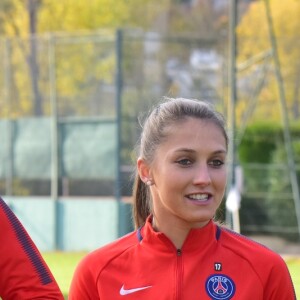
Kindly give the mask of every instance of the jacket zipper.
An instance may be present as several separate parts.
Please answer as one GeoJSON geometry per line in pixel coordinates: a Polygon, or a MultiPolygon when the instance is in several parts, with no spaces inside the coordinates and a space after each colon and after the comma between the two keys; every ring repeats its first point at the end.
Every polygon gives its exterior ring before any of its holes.
{"type": "Polygon", "coordinates": [[[176,276],[176,298],[174,299],[178,300],[181,300],[182,298],[182,285],[183,267],[182,255],[182,251],[181,249],[177,249],[176,252],[177,257],[176,276]]]}

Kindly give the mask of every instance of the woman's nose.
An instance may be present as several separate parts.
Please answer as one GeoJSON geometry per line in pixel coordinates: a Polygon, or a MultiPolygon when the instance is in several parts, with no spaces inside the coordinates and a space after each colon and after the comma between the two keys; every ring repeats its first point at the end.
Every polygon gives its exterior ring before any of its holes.
{"type": "Polygon", "coordinates": [[[202,165],[197,168],[196,169],[194,179],[194,184],[197,185],[206,186],[210,184],[211,182],[211,178],[208,166],[206,165],[202,165]]]}

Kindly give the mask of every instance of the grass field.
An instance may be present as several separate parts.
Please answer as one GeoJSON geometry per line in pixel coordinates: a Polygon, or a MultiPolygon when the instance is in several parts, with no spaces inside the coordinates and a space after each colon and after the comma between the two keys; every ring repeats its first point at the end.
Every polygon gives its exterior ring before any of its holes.
{"type": "Polygon", "coordinates": [[[287,264],[293,281],[297,297],[298,298],[300,299],[300,258],[288,258],[290,259],[286,259],[287,264]]]}
{"type": "Polygon", "coordinates": [[[76,266],[80,260],[87,253],[79,252],[47,252],[42,254],[57,281],[66,299],[67,299],[67,296],[72,276],[76,266]]]}
{"type": "MultiPolygon", "coordinates": [[[[52,252],[48,253],[43,253],[43,256],[53,273],[66,299],[67,297],[68,291],[72,276],[76,266],[79,261],[86,253],[68,252],[52,252]]],[[[287,258],[286,261],[292,277],[293,282],[295,287],[297,298],[300,298],[300,258],[287,258]]]]}

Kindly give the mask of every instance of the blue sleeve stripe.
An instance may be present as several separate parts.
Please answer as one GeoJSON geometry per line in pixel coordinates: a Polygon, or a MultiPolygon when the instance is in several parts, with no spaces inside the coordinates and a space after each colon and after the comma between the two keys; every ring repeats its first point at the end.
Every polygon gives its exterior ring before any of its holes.
{"type": "Polygon", "coordinates": [[[217,224],[216,237],[217,242],[218,241],[220,237],[221,233],[221,229],[217,224]]]}
{"type": "Polygon", "coordinates": [[[140,227],[139,229],[138,227],[137,233],[137,237],[139,242],[141,242],[143,239],[143,235],[142,237],[141,231],[142,227],[140,227]]]}
{"type": "Polygon", "coordinates": [[[23,226],[18,219],[4,201],[0,197],[0,207],[1,209],[7,217],[12,227],[12,228],[16,235],[18,240],[37,273],[37,274],[40,279],[42,284],[45,285],[50,283],[53,281],[46,267],[44,261],[40,257],[36,250],[33,246],[30,238],[23,226]]]}

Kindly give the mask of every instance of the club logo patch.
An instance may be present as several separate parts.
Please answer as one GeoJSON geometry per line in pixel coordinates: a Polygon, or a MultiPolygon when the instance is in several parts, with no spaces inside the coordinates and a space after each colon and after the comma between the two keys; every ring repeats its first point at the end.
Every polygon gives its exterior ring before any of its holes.
{"type": "Polygon", "coordinates": [[[206,284],[206,290],[208,295],[210,296],[212,300],[229,300],[234,296],[235,292],[235,285],[232,279],[225,275],[212,275],[207,279],[206,284]]]}

